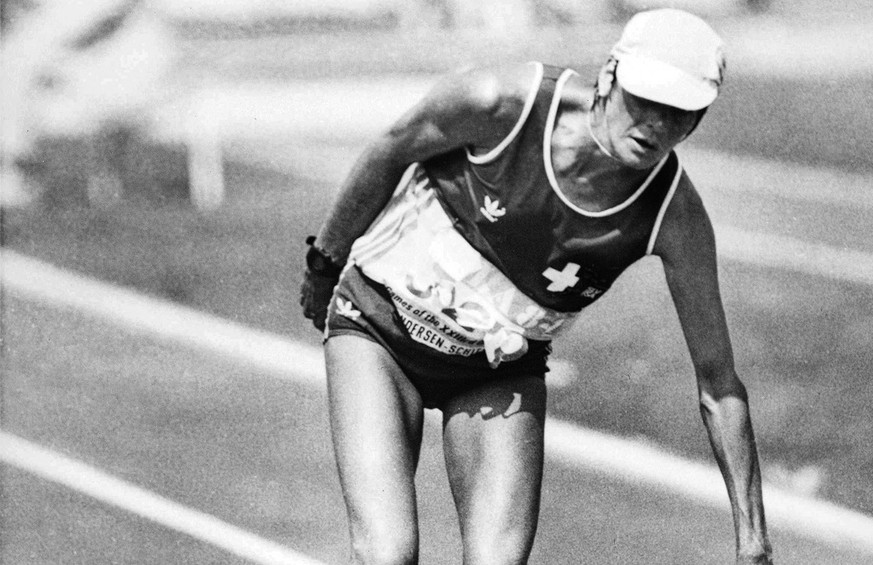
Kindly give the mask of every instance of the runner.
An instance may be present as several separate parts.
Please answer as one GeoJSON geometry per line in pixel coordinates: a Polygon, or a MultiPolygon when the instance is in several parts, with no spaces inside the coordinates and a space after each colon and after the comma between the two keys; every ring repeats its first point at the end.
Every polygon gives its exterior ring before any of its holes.
{"type": "Polygon", "coordinates": [[[331,424],[338,468],[348,511],[354,564],[417,563],[418,535],[415,483],[425,407],[443,411],[445,464],[459,515],[465,565],[526,563],[537,528],[542,474],[547,361],[551,343],[583,309],[603,295],[624,269],[647,254],[660,257],[696,372],[703,419],[727,487],[735,522],[737,563],[772,563],[761,495],[759,467],[745,388],[737,376],[719,289],[713,230],[701,201],[673,149],[692,132],[718,94],[725,67],[721,38],[701,19],[679,10],[654,10],[633,17],[598,74],[593,94],[575,71],[537,63],[461,73],[446,78],[366,150],[352,170],[317,238],[311,238],[301,299],[305,315],[324,331],[331,424]]]}

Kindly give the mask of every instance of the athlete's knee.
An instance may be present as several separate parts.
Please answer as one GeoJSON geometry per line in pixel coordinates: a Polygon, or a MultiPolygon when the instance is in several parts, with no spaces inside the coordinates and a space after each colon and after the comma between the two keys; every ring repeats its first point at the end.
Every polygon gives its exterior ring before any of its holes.
{"type": "Polygon", "coordinates": [[[414,532],[397,531],[378,534],[370,534],[353,536],[352,543],[352,562],[356,565],[416,565],[418,561],[418,540],[414,532]]]}
{"type": "Polygon", "coordinates": [[[511,532],[506,531],[495,535],[481,536],[476,539],[464,539],[464,565],[526,565],[532,548],[532,535],[527,531],[519,531],[511,532]]]}

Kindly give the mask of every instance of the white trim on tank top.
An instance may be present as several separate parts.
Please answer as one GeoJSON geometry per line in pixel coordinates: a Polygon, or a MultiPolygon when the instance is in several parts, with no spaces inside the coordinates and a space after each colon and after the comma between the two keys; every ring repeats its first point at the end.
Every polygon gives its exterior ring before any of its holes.
{"type": "Polygon", "coordinates": [[[535,75],[533,83],[528,93],[523,110],[513,129],[499,144],[488,152],[482,155],[473,155],[468,147],[466,150],[468,159],[471,163],[479,165],[486,164],[496,159],[517,136],[521,130],[529,115],[532,109],[540,87],[544,73],[544,68],[542,63],[534,61],[530,63],[535,65],[535,75]]]}
{"type": "Polygon", "coordinates": [[[678,186],[683,170],[681,162],[677,153],[677,170],[669,190],[662,203],[654,224],[646,250],[646,255],[651,255],[664,217],[667,209],[674,196],[678,186]]]}

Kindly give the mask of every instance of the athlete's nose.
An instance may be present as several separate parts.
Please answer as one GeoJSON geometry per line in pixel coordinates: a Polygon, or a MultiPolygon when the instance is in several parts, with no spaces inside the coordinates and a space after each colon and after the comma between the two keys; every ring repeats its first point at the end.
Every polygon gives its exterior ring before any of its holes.
{"type": "Polygon", "coordinates": [[[685,126],[685,122],[684,118],[685,114],[683,110],[660,104],[654,104],[644,110],[642,123],[646,131],[658,137],[664,136],[681,135],[685,126]]]}

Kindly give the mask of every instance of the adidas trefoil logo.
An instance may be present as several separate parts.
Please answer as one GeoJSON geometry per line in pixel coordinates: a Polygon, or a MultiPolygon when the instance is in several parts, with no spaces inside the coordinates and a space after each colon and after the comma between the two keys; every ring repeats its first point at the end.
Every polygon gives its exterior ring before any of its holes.
{"type": "Polygon", "coordinates": [[[336,310],[337,314],[344,316],[351,319],[355,320],[361,315],[360,311],[354,309],[354,307],[351,301],[346,301],[341,298],[337,298],[337,306],[336,310]]]}
{"type": "Polygon", "coordinates": [[[499,204],[499,200],[493,200],[486,194],[484,201],[484,206],[479,209],[487,219],[492,223],[497,221],[500,217],[504,216],[506,212],[505,208],[501,208],[499,204]]]}

